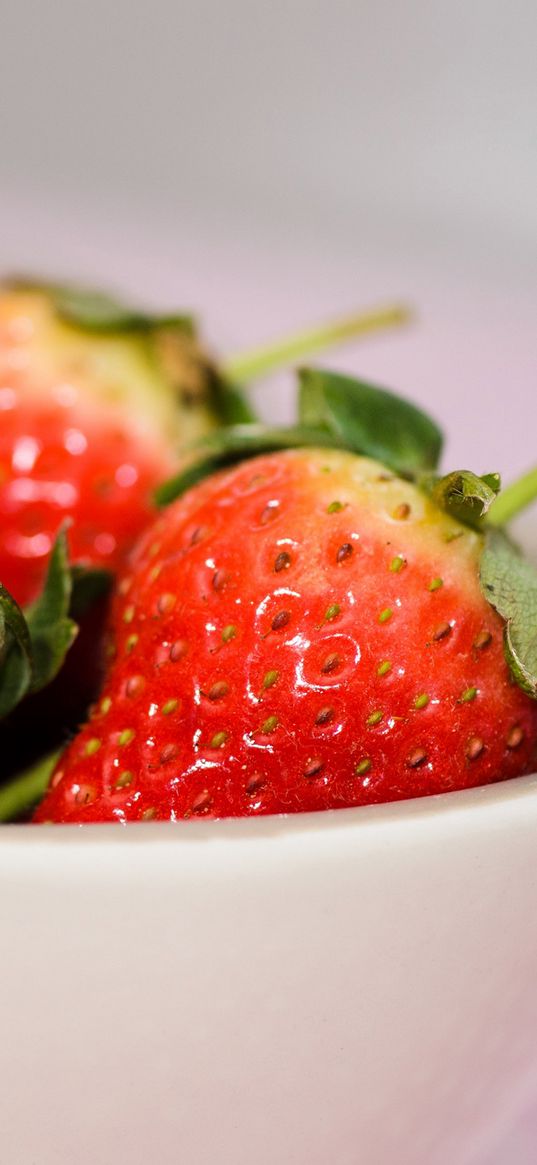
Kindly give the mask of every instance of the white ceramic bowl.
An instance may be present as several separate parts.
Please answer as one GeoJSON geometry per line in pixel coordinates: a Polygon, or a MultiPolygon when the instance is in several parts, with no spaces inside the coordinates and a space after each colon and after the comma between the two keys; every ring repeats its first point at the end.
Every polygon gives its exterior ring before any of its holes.
{"type": "Polygon", "coordinates": [[[2,1159],[12,1165],[125,1165],[210,1165],[276,1165],[467,1165],[493,1140],[535,1082],[537,1033],[537,931],[534,925],[537,874],[537,776],[473,791],[378,807],[264,820],[113,827],[4,827],[0,832],[0,932],[4,938],[0,978],[2,1159]]]}

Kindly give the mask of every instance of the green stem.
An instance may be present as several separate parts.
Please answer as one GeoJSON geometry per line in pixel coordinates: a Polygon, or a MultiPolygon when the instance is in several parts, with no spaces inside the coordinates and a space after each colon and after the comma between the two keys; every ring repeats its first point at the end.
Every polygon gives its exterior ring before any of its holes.
{"type": "Polygon", "coordinates": [[[395,304],[342,318],[325,325],[298,333],[266,346],[262,346],[228,359],[224,362],[224,374],[234,383],[239,385],[268,375],[298,361],[304,360],[329,347],[381,330],[406,324],[411,318],[411,311],[404,305],[395,304]]]}
{"type": "Polygon", "coordinates": [[[505,488],[493,503],[486,520],[496,526],[503,526],[510,522],[521,511],[537,499],[537,467],[534,467],[520,478],[505,488]]]}
{"type": "Polygon", "coordinates": [[[16,821],[25,816],[38,804],[46,789],[49,778],[60,753],[56,752],[48,755],[13,779],[10,783],[0,789],[0,822],[5,823],[16,821]]]}

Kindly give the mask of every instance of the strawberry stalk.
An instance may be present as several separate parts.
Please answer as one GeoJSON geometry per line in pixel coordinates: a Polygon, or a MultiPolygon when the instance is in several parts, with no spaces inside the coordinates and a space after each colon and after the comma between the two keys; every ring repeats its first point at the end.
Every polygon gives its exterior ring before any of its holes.
{"type": "Polygon", "coordinates": [[[494,502],[488,517],[488,522],[497,527],[504,526],[514,519],[521,511],[537,499],[537,467],[534,467],[514,482],[506,487],[494,502]]]}
{"type": "Polygon", "coordinates": [[[331,347],[381,331],[406,324],[413,318],[410,309],[403,304],[393,304],[337,319],[317,327],[304,330],[277,341],[228,358],[223,364],[223,373],[233,383],[243,386],[254,380],[261,379],[288,366],[307,359],[331,347]]]}

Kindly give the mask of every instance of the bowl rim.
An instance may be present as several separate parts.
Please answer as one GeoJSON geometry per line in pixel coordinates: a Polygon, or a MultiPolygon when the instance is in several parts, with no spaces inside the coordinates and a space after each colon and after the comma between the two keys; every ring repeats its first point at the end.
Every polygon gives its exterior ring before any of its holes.
{"type": "Polygon", "coordinates": [[[163,839],[202,844],[206,848],[208,840],[247,842],[267,842],[275,839],[315,837],[363,829],[379,833],[400,831],[401,826],[426,825],[432,822],[458,825],[462,815],[467,821],[473,818],[478,826],[490,812],[496,815],[504,810],[527,813],[530,808],[537,813],[537,772],[523,776],[467,789],[376,804],[303,813],[273,814],[254,817],[145,822],[89,824],[51,824],[43,828],[26,823],[0,825],[0,848],[15,846],[34,849],[51,845],[68,843],[86,847],[94,842],[144,847],[162,844],[163,839]]]}

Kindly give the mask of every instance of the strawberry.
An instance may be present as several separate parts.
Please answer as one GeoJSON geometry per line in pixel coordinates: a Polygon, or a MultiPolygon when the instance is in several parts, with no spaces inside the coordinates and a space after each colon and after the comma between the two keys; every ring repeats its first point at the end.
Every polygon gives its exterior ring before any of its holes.
{"type": "Polygon", "coordinates": [[[252,377],[261,376],[304,351],[406,322],[407,310],[395,305],[341,319],[228,360],[223,371],[212,367],[196,342],[190,321],[182,316],[151,318],[125,308],[103,295],[57,286],[42,287],[15,283],[0,292],[0,694],[1,779],[58,743],[80,718],[97,688],[102,672],[101,632],[107,604],[98,598],[108,578],[119,569],[129,547],[154,513],[153,487],[170,473],[179,447],[217,423],[252,422],[253,414],[239,386],[252,377]],[[28,624],[13,615],[12,598],[27,608],[28,624]],[[65,518],[70,528],[65,541],[65,518]]]}
{"type": "Polygon", "coordinates": [[[200,352],[188,321],[179,317],[152,320],[121,308],[106,297],[64,289],[13,285],[0,294],[0,579],[21,605],[33,601],[41,588],[54,539],[65,517],[71,519],[70,546],[72,562],[115,570],[152,513],[151,491],[172,471],[178,446],[211,426],[211,379],[207,361],[200,352]]]}
{"type": "Polygon", "coordinates": [[[119,583],[111,616],[108,675],[90,718],[58,762],[35,820],[63,822],[131,821],[253,815],[344,807],[450,791],[520,775],[532,769],[537,741],[537,710],[533,628],[526,636],[520,611],[537,593],[537,579],[493,522],[499,478],[468,473],[434,476],[441,438],[432,421],[386,392],[330,374],[307,373],[302,376],[301,426],[288,432],[241,428],[219,435],[164,494],[180,493],[208,469],[220,469],[173,501],[140,540],[119,583]],[[258,452],[254,459],[223,469],[225,461],[258,452]]]}

